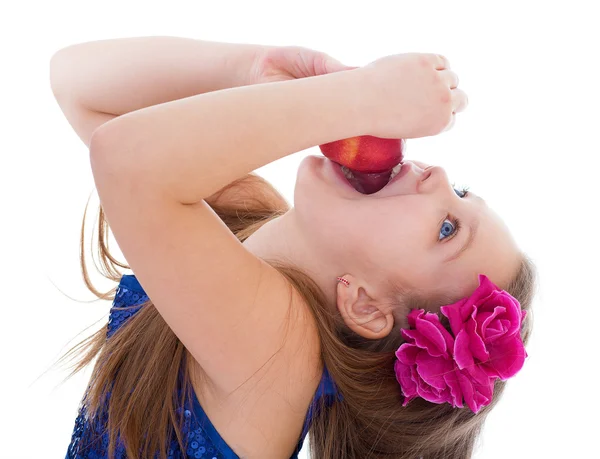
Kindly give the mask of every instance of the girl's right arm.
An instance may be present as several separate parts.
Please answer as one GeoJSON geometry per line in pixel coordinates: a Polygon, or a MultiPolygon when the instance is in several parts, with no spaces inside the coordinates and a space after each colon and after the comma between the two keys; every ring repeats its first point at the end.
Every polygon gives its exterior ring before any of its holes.
{"type": "Polygon", "coordinates": [[[195,203],[211,195],[233,181],[275,160],[316,145],[367,133],[370,110],[363,109],[363,101],[370,100],[368,85],[363,81],[361,68],[314,77],[234,88],[190,97],[148,107],[125,114],[106,123],[93,133],[90,148],[90,157],[99,192],[103,179],[124,175],[131,181],[134,174],[143,182],[135,186],[176,202],[187,204],[195,203]]]}
{"type": "Polygon", "coordinates": [[[295,152],[333,141],[366,134],[389,138],[415,138],[439,133],[453,120],[455,112],[462,110],[466,104],[466,96],[457,87],[458,81],[445,59],[439,55],[411,53],[384,57],[362,68],[302,79],[240,87],[190,97],[156,105],[125,114],[106,123],[94,132],[90,152],[94,176],[121,173],[115,171],[142,171],[145,186],[174,201],[186,204],[195,203],[211,195],[226,185],[256,169],[295,152]]]}

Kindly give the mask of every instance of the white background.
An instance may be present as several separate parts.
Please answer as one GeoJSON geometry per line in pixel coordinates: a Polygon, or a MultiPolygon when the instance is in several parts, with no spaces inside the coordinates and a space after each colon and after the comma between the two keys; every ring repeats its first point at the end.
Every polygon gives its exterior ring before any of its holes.
{"type": "MultiPolygon", "coordinates": [[[[109,302],[75,302],[95,299],[82,282],[78,258],[80,227],[86,202],[92,191],[85,239],[88,253],[98,205],[86,147],[72,130],[53,97],[49,82],[49,61],[55,51],[75,43],[112,38],[154,35],[171,35],[219,41],[306,46],[329,53],[346,64],[360,66],[385,55],[406,52],[436,52],[447,56],[471,102],[452,130],[435,137],[408,141],[406,157],[445,167],[451,179],[481,195],[504,218],[521,247],[538,265],[541,283],[534,305],[535,328],[524,369],[509,383],[504,399],[487,422],[475,458],[596,458],[600,405],[598,370],[599,300],[598,155],[600,36],[592,1],[413,2],[261,1],[191,2],[69,2],[56,0],[48,2],[11,2],[2,7],[0,26],[1,68],[0,181],[1,283],[3,295],[0,336],[0,458],[64,458],[77,411],[91,368],[59,386],[67,371],[45,372],[61,353],[106,322],[109,302]]],[[[291,155],[257,170],[291,201],[297,165],[306,154],[321,154],[317,147],[291,155]]],[[[93,281],[103,291],[111,288],[89,263],[93,281]]]]}

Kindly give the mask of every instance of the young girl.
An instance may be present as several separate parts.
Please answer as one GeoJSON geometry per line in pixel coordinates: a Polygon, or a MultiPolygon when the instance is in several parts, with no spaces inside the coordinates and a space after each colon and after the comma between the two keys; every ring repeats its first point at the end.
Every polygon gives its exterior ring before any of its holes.
{"type": "Polygon", "coordinates": [[[86,285],[99,297],[113,300],[108,323],[81,347],[86,349],[73,374],[98,357],[78,414],[67,457],[296,458],[308,432],[312,458],[469,458],[485,419],[500,398],[506,381],[523,367],[532,322],[529,314],[535,283],[535,269],[501,220],[476,193],[453,189],[443,168],[406,160],[401,177],[374,194],[362,194],[350,187],[338,165],[319,155],[305,157],[298,171],[292,208],[272,186],[251,171],[287,155],[328,142],[363,135],[407,139],[435,135],[452,126],[456,113],[466,108],[466,97],[443,55],[413,53],[387,56],[361,68],[345,66],[323,53],[304,48],[222,43],[170,37],[152,37],[101,41],[76,45],[57,52],[51,62],[51,87],[66,117],[89,149],[94,180],[101,201],[99,231],[101,255],[109,277],[119,285],[104,295],[89,283],[82,249],[82,269],[86,285]],[[107,250],[107,221],[128,263],[118,263],[107,250]],[[136,273],[121,275],[116,265],[136,273]]]}

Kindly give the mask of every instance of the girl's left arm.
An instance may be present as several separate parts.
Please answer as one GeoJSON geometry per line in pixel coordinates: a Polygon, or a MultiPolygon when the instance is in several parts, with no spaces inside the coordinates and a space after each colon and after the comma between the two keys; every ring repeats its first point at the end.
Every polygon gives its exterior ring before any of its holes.
{"type": "Polygon", "coordinates": [[[152,36],[103,40],[77,44],[58,50],[52,57],[50,65],[50,80],[53,93],[69,122],[87,146],[95,128],[117,116],[151,106],[209,92],[251,84],[258,57],[266,50],[273,47],[264,45],[217,42],[179,37],[152,36]]]}

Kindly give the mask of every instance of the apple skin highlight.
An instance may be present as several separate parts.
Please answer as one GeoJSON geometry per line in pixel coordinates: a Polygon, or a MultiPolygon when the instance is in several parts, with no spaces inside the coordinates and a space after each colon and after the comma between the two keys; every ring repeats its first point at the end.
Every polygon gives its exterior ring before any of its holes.
{"type": "Polygon", "coordinates": [[[405,143],[404,139],[388,139],[365,135],[340,140],[320,145],[320,150],[328,159],[346,167],[352,171],[354,178],[348,180],[358,191],[364,194],[372,194],[383,188],[389,181],[393,168],[403,161],[404,157],[405,143]]]}

